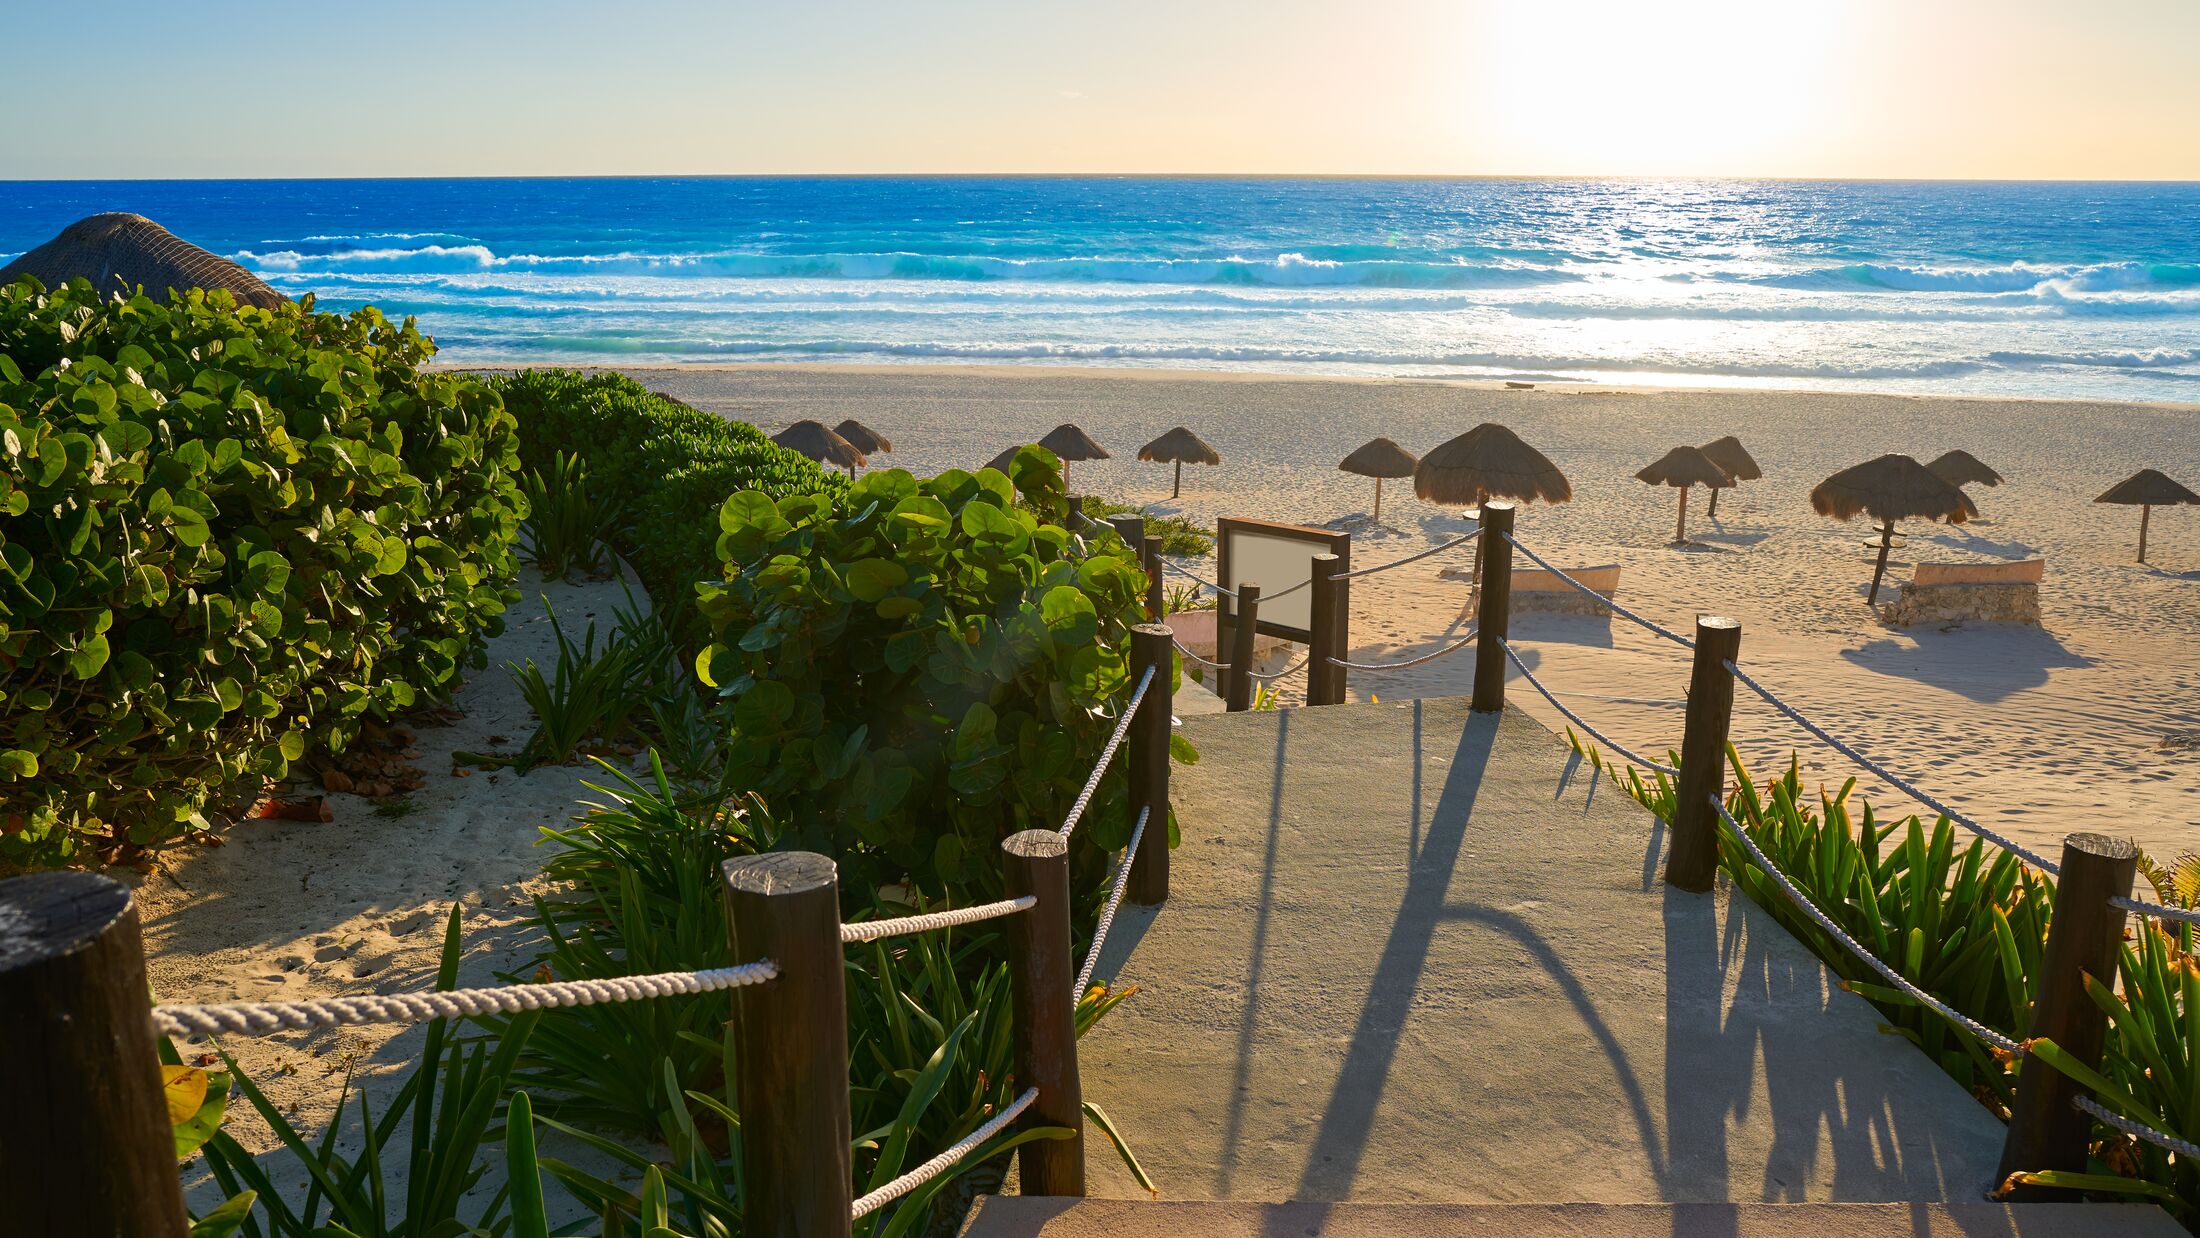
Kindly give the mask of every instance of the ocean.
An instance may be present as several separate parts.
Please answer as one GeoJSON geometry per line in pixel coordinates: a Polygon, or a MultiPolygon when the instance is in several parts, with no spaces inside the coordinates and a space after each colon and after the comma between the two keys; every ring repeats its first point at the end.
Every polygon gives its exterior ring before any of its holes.
{"type": "Polygon", "coordinates": [[[0,182],[0,262],[95,211],[134,210],[330,309],[370,304],[418,319],[449,361],[462,363],[925,362],[1098,365],[1639,384],[1800,387],[2140,400],[2200,400],[2200,184],[1000,177],[0,182]]]}

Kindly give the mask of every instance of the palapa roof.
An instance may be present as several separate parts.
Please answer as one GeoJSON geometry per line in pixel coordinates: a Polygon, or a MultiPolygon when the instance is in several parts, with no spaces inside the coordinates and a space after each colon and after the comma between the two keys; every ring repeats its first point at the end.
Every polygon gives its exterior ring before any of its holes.
{"type": "Polygon", "coordinates": [[[1069,462],[1112,458],[1111,453],[1102,447],[1081,429],[1073,424],[1062,424],[1038,440],[1037,444],[1055,453],[1058,459],[1069,462]]]}
{"type": "Polygon", "coordinates": [[[2003,479],[1997,472],[1966,451],[1958,449],[1947,452],[1926,464],[1928,470],[1945,481],[1958,487],[1975,483],[1991,487],[1999,485],[2003,479]]]}
{"type": "Polygon", "coordinates": [[[1376,437],[1352,452],[1338,466],[1341,470],[1367,477],[1382,478],[1401,478],[1413,475],[1418,462],[1414,456],[1386,437],[1376,437]]]}
{"type": "Polygon", "coordinates": [[[1907,455],[1887,454],[1837,473],[1812,490],[1809,497],[1816,513],[1845,521],[1865,512],[1882,521],[1922,519],[1960,524],[1977,515],[1977,510],[1962,490],[1938,477],[1907,455]]]}
{"type": "Polygon", "coordinates": [[[1216,450],[1187,428],[1178,426],[1140,448],[1136,457],[1142,461],[1150,461],[1220,465],[1221,458],[1216,450]]]}
{"type": "Polygon", "coordinates": [[[1570,501],[1572,493],[1569,482],[1553,463],[1504,426],[1486,422],[1424,454],[1414,473],[1416,496],[1426,501],[1455,506],[1476,505],[1487,499],[1558,502],[1570,501]]]}
{"type": "Polygon", "coordinates": [[[884,453],[890,453],[893,449],[890,441],[855,419],[845,419],[833,430],[855,448],[866,455],[884,453]]]}
{"type": "Polygon", "coordinates": [[[861,467],[868,464],[867,456],[839,434],[815,420],[806,419],[797,422],[772,437],[773,442],[819,462],[843,468],[861,467]]]}
{"type": "Polygon", "coordinates": [[[1026,444],[1016,444],[1008,447],[998,454],[983,467],[1006,473],[1017,455],[1026,444]]]}
{"type": "Polygon", "coordinates": [[[226,289],[242,304],[274,309],[287,298],[239,264],[185,241],[144,216],[119,212],[92,215],[67,226],[53,239],[19,256],[0,270],[0,285],[30,274],[51,289],[73,278],[87,278],[101,294],[133,292],[139,285],[156,298],[171,290],[226,289]]]}
{"type": "Polygon", "coordinates": [[[1715,462],[1701,447],[1677,446],[1636,474],[1638,479],[1650,484],[1681,488],[1698,485],[1714,488],[1729,488],[1736,484],[1735,476],[1715,462]]]}
{"type": "Polygon", "coordinates": [[[2094,502],[2130,505],[2167,505],[2200,504],[2200,495],[2157,470],[2149,468],[2141,470],[2098,497],[2094,502]]]}
{"type": "Polygon", "coordinates": [[[1731,434],[1702,445],[1701,451],[1736,481],[1756,480],[1762,477],[1762,470],[1737,437],[1731,434]]]}

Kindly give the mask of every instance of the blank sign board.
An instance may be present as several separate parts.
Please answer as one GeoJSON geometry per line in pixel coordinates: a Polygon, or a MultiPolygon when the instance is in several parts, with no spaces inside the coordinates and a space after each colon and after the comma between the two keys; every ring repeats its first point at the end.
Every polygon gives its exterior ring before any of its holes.
{"type": "MultiPolygon", "coordinates": [[[[1262,592],[1257,625],[1262,632],[1303,641],[1310,636],[1312,589],[1300,588],[1286,596],[1275,596],[1311,580],[1313,558],[1322,554],[1349,555],[1349,535],[1326,529],[1229,518],[1218,521],[1218,565],[1220,583],[1234,592],[1242,581],[1256,583],[1262,592]]],[[[1228,596],[1221,599],[1225,617],[1233,613],[1228,596]]]]}

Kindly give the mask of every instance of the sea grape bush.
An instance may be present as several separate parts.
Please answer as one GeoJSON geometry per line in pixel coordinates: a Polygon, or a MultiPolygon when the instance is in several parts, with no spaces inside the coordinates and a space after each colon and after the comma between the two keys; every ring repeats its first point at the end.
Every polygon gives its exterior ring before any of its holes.
{"type": "Polygon", "coordinates": [[[225,292],[103,298],[82,280],[48,291],[28,279],[0,290],[0,866],[64,863],[91,848],[110,858],[156,846],[201,826],[209,799],[248,790],[318,746],[341,748],[361,720],[443,695],[479,654],[509,600],[521,499],[514,423],[493,391],[467,376],[423,372],[433,343],[369,308],[342,317],[292,303],[270,310],[237,306],[225,292]]]}
{"type": "MultiPolygon", "coordinates": [[[[841,492],[773,497],[750,489],[725,500],[720,519],[725,581],[704,586],[701,608],[716,638],[696,662],[729,724],[729,784],[760,793],[785,831],[778,844],[837,856],[844,889],[864,903],[882,885],[908,880],[927,896],[988,896],[999,888],[998,840],[1013,831],[1057,825],[1093,766],[1130,686],[1128,629],[1140,620],[1144,576],[1133,554],[1110,534],[1100,534],[1079,553],[1065,528],[1066,498],[1053,454],[1027,446],[1004,473],[950,471],[921,482],[902,470],[873,471],[841,492]]],[[[1077,838],[1071,871],[1090,888],[1107,879],[1103,850],[1122,847],[1130,832],[1122,764],[1111,769],[1077,838]]]]}
{"type": "Polygon", "coordinates": [[[756,427],[708,413],[651,392],[623,374],[608,373],[586,376],[574,371],[534,368],[491,380],[520,424],[522,465],[548,477],[562,452],[583,459],[597,500],[624,513],[610,540],[632,563],[653,600],[667,608],[692,595],[695,581],[716,572],[719,507],[736,491],[754,490],[773,498],[812,493],[839,494],[847,480],[774,443],[756,427]]]}

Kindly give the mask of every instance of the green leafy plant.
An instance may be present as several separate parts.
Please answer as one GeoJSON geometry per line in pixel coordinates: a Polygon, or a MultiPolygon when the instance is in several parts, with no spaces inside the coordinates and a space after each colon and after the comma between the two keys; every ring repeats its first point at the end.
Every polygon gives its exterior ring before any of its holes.
{"type": "Polygon", "coordinates": [[[0,865],[67,863],[88,848],[118,860],[204,827],[206,809],[283,772],[313,744],[340,750],[362,721],[444,695],[501,622],[524,503],[516,482],[516,427],[495,393],[475,378],[423,369],[434,348],[409,322],[394,325],[370,308],[342,317],[290,302],[272,310],[237,306],[226,293],[108,298],[81,280],[47,292],[29,278],[0,289],[0,798],[0,865]]]}
{"type": "Polygon", "coordinates": [[[530,512],[524,522],[526,551],[530,561],[548,578],[563,579],[577,572],[594,575],[608,571],[611,555],[607,542],[619,519],[619,506],[595,493],[585,463],[575,455],[560,451],[551,458],[548,475],[538,469],[529,470],[521,481],[530,512]]]}
{"type": "Polygon", "coordinates": [[[776,446],[757,427],[696,409],[650,391],[624,375],[609,373],[586,376],[574,371],[535,368],[490,380],[521,425],[521,460],[528,469],[550,469],[561,452],[586,462],[592,489],[627,518],[611,531],[610,540],[634,567],[651,598],[669,608],[692,596],[696,581],[716,576],[720,560],[715,551],[719,507],[736,491],[754,490],[775,498],[804,494],[839,494],[847,481],[795,452],[776,446]]]}
{"type": "MultiPolygon", "coordinates": [[[[1016,830],[1056,824],[1084,783],[1130,689],[1128,628],[1142,621],[1143,571],[1116,538],[1093,538],[1081,558],[1058,521],[1066,514],[1059,470],[1050,452],[1027,446],[1003,473],[950,471],[921,482],[902,470],[874,470],[842,493],[782,498],[748,490],[727,499],[720,517],[725,581],[704,587],[700,605],[717,639],[697,658],[701,678],[717,691],[729,732],[728,778],[770,801],[791,845],[833,855],[854,898],[899,881],[958,902],[998,890],[997,840],[1016,830]]],[[[1073,845],[1072,870],[1090,895],[1107,879],[1106,854],[1129,838],[1124,766],[1112,766],[1073,845]]]]}
{"type": "Polygon", "coordinates": [[[542,764],[560,764],[572,761],[589,742],[609,743],[622,734],[643,702],[643,686],[635,677],[641,650],[617,630],[598,648],[595,624],[590,620],[580,641],[574,641],[566,633],[546,597],[543,601],[557,648],[557,658],[549,675],[530,657],[523,665],[507,662],[506,668],[536,719],[536,726],[517,754],[507,758],[490,754],[459,753],[453,759],[479,766],[509,765],[522,774],[542,764]]]}
{"type": "MultiPolygon", "coordinates": [[[[249,1238],[422,1238],[432,1235],[496,1235],[504,1232],[512,1199],[511,1182],[474,1204],[467,1198],[486,1170],[482,1149],[501,1135],[499,1122],[515,1068],[541,1012],[530,1012],[503,1022],[496,1045],[452,1036],[443,1019],[430,1021],[419,1062],[377,1117],[364,1090],[358,1093],[357,1111],[364,1145],[355,1158],[337,1151],[336,1137],[342,1123],[334,1120],[318,1144],[311,1144],[244,1074],[236,1074],[243,1095],[309,1177],[303,1198],[287,1199],[260,1162],[225,1133],[215,1134],[203,1147],[209,1168],[233,1205],[248,1189],[256,1199],[233,1229],[249,1238]],[[402,1147],[395,1142],[399,1126],[410,1120],[409,1138],[402,1147]]],[[[436,988],[454,988],[462,946],[460,914],[455,906],[448,921],[436,988]]],[[[351,1096],[348,1080],[339,1116],[351,1096]]],[[[236,1063],[220,1050],[232,1072],[236,1063]]]]}
{"type": "Polygon", "coordinates": [[[1204,592],[1198,585],[1169,585],[1164,596],[1163,614],[1217,609],[1217,599],[1213,594],[1204,592]]]}

